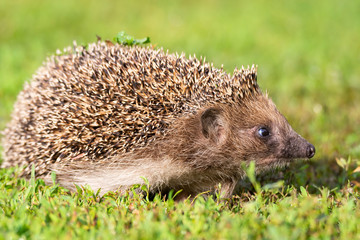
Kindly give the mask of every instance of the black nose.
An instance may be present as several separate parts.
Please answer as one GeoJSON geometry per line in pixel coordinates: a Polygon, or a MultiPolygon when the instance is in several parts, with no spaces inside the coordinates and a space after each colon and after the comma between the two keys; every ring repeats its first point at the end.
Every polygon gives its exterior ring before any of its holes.
{"type": "Polygon", "coordinates": [[[312,158],[315,154],[315,147],[311,144],[309,144],[306,151],[306,154],[308,158],[312,158]]]}

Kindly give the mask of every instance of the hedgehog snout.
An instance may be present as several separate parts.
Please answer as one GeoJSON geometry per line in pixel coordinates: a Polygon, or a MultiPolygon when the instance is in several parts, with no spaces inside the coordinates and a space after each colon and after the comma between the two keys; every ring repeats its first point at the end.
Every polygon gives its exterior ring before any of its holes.
{"type": "Polygon", "coordinates": [[[309,159],[313,157],[314,156],[316,151],[314,146],[310,143],[309,144],[307,147],[306,154],[309,159]]]}
{"type": "Polygon", "coordinates": [[[282,148],[280,155],[284,158],[296,159],[297,158],[308,158],[308,159],[312,158],[315,154],[315,147],[305,139],[295,132],[293,130],[292,132],[285,142],[284,148],[282,148]]]}

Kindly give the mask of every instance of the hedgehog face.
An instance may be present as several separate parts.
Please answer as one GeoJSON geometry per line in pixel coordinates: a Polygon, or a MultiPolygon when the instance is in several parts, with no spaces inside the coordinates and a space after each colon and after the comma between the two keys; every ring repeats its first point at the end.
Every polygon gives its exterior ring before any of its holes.
{"type": "Polygon", "coordinates": [[[294,159],[301,158],[310,158],[314,156],[315,152],[315,147],[299,135],[293,130],[283,115],[279,113],[274,104],[267,96],[259,95],[255,97],[249,98],[239,104],[224,106],[217,108],[209,108],[203,112],[201,118],[203,135],[211,140],[212,144],[217,144],[219,151],[230,155],[229,157],[237,162],[254,160],[257,164],[262,169],[285,165],[294,159]]]}
{"type": "Polygon", "coordinates": [[[255,160],[258,165],[270,166],[273,165],[283,165],[294,159],[301,158],[310,158],[314,156],[315,152],[315,147],[303,138],[293,130],[286,119],[276,108],[273,102],[267,96],[259,95],[252,99],[246,102],[247,108],[240,104],[239,111],[234,111],[230,117],[237,121],[231,126],[234,130],[231,138],[236,144],[235,148],[247,153],[243,160],[255,160]]]}

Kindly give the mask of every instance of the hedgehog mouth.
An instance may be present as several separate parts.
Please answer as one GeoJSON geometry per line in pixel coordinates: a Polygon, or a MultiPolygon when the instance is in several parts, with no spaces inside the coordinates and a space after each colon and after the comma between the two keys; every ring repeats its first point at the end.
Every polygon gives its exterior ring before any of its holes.
{"type": "Polygon", "coordinates": [[[297,158],[284,157],[280,158],[272,158],[264,159],[260,161],[257,162],[257,166],[260,168],[264,168],[281,167],[287,166],[293,163],[306,160],[305,161],[309,160],[309,158],[297,158]]]}

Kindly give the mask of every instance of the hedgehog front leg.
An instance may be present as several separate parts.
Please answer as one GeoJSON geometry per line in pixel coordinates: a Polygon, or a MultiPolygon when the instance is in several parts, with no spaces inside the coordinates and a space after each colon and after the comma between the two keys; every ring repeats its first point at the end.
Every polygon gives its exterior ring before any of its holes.
{"type": "Polygon", "coordinates": [[[233,180],[229,180],[229,181],[222,182],[220,187],[217,188],[217,190],[221,199],[231,198],[233,194],[235,188],[237,184],[237,181],[233,180]]]}

